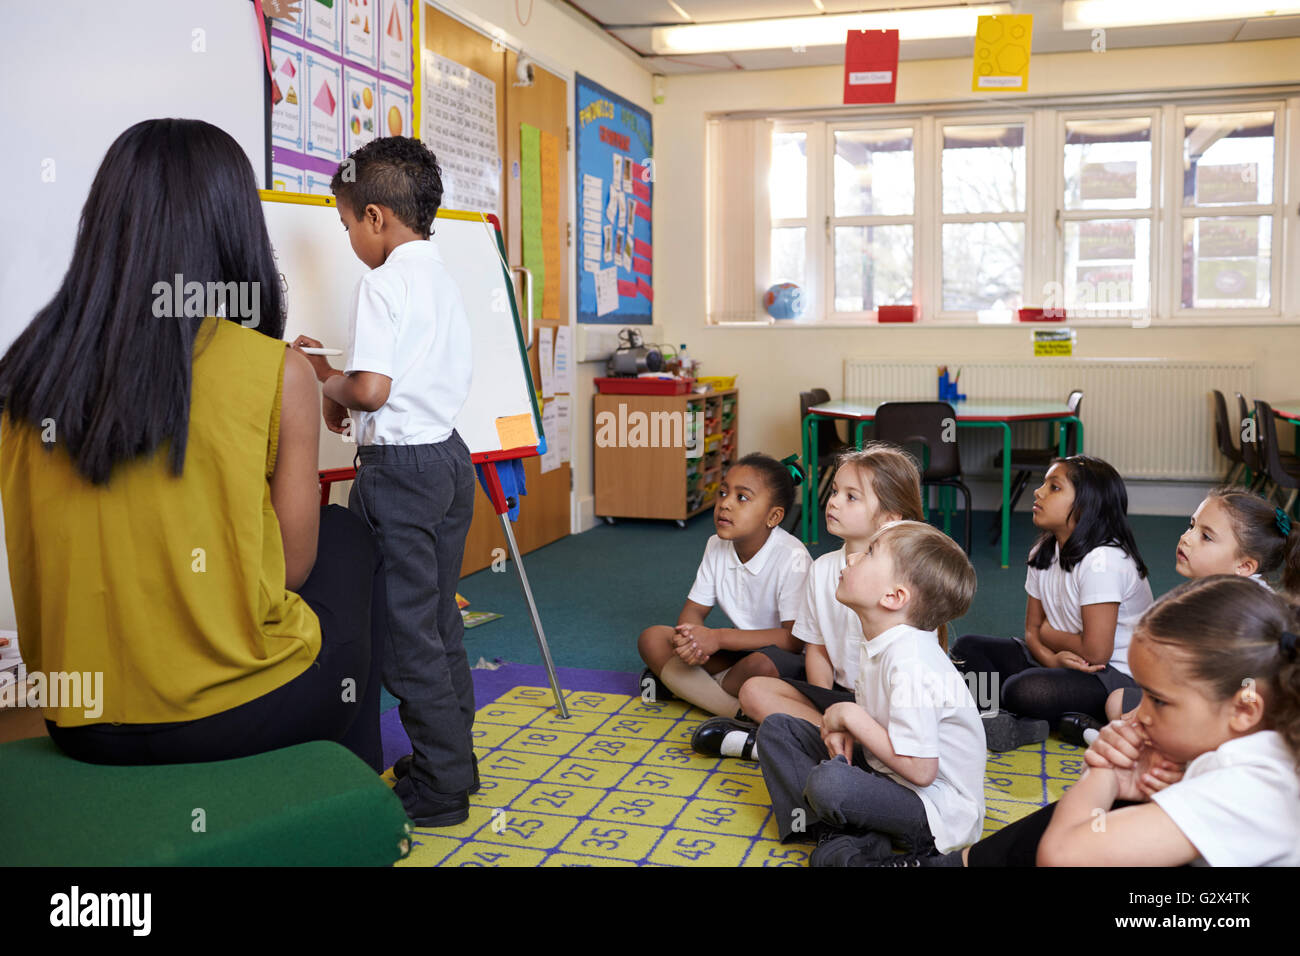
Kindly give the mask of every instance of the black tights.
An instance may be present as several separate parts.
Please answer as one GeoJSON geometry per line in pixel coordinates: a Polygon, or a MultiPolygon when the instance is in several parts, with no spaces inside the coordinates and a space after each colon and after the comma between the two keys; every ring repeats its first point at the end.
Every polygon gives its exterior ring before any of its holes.
{"type": "Polygon", "coordinates": [[[1015,639],[966,634],[957,640],[951,653],[954,663],[963,674],[977,673],[986,681],[998,708],[1023,717],[1047,720],[1054,724],[1066,713],[1075,712],[1088,714],[1098,720],[1105,721],[1105,705],[1108,694],[1106,687],[1097,675],[1065,668],[1045,668],[1029,660],[1027,648],[1015,639]]]}

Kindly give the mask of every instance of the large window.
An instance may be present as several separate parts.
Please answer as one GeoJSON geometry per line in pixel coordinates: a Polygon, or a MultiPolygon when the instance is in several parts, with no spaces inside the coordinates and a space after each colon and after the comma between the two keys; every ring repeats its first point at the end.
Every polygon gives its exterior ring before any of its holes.
{"type": "Polygon", "coordinates": [[[1180,309],[1187,310],[1230,309],[1267,309],[1273,300],[1271,256],[1274,223],[1280,211],[1274,201],[1275,112],[1269,111],[1230,113],[1194,112],[1182,114],[1182,189],[1180,309]]]}
{"type": "Polygon", "coordinates": [[[817,120],[772,123],[766,217],[759,220],[771,232],[755,262],[756,288],[787,281],[801,286],[805,323],[872,323],[881,305],[914,304],[920,321],[1009,322],[1024,305],[1066,309],[1071,321],[1151,322],[1164,320],[1285,319],[1300,313],[1300,295],[1283,283],[1282,223],[1289,200],[1283,193],[1286,108],[1300,109],[1300,98],[1286,102],[1039,109],[1012,113],[938,111],[928,115],[899,115],[865,121],[817,120]]]}
{"type": "Polygon", "coordinates": [[[833,206],[830,222],[830,238],[833,248],[833,311],[840,314],[866,314],[883,304],[909,304],[913,301],[915,172],[912,128],[834,128],[829,132],[833,139],[832,166],[833,206]]]}
{"type": "Polygon", "coordinates": [[[1068,119],[1064,122],[1064,184],[1060,217],[1064,288],[1061,305],[1070,313],[1081,317],[1148,316],[1150,303],[1151,226],[1153,218],[1152,114],[1134,116],[1068,119]]]}
{"type": "Polygon", "coordinates": [[[942,309],[943,313],[1019,309],[1023,296],[1027,198],[1025,124],[1021,123],[984,125],[943,125],[942,130],[941,179],[942,309]]]}

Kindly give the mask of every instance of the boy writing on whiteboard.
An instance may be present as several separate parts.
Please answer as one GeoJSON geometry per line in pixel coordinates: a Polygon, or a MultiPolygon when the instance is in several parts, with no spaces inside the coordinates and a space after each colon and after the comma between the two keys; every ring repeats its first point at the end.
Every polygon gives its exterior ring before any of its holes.
{"type": "MultiPolygon", "coordinates": [[[[352,303],[351,338],[345,370],[333,369],[321,355],[309,356],[322,384],[325,420],[332,431],[344,433],[352,409],[360,463],[348,506],[367,521],[380,540],[385,562],[388,630],[382,680],[399,701],[399,712],[414,752],[395,764],[396,790],[412,820],[421,826],[454,826],[468,818],[468,795],[479,787],[471,740],[474,713],[473,685],[463,645],[463,625],[455,594],[473,509],[475,478],[470,452],[453,426],[471,388],[472,336],[459,291],[429,233],[443,194],[440,170],[433,154],[413,137],[378,138],[352,153],[330,182],[354,252],[372,271],[360,280],[352,303]]],[[[319,347],[321,343],[300,335],[293,347],[319,347]]]]}

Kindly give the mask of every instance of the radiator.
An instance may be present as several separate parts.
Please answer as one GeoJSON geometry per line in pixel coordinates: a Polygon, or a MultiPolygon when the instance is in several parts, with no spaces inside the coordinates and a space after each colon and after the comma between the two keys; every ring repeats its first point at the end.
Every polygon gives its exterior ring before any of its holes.
{"type": "MultiPolygon", "coordinates": [[[[1079,416],[1084,425],[1084,452],[1108,460],[1126,479],[1214,481],[1223,478],[1229,464],[1216,450],[1212,388],[1224,392],[1231,418],[1237,413],[1234,392],[1240,391],[1251,402],[1255,396],[1255,368],[1251,362],[1222,363],[1158,359],[1038,359],[1033,361],[962,363],[959,387],[971,401],[1010,399],[1065,399],[1073,388],[1084,392],[1079,416]]],[[[885,362],[869,359],[845,359],[843,397],[882,400],[933,400],[937,394],[937,362],[885,362]]],[[[1001,430],[962,428],[958,433],[963,472],[973,476],[999,476],[996,459],[1001,447],[1001,430]]],[[[1041,423],[1012,424],[1012,447],[1046,447],[1049,427],[1041,423]]]]}

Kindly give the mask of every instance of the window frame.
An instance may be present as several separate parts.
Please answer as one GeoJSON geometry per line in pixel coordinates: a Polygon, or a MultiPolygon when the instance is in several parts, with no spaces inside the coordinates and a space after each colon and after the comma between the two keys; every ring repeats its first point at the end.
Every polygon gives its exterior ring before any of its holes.
{"type": "MultiPolygon", "coordinates": [[[[913,231],[913,303],[917,311],[915,326],[962,327],[1017,325],[1015,316],[942,309],[942,239],[944,223],[1012,221],[1024,223],[1025,239],[1021,296],[1025,305],[1043,305],[1051,282],[1065,289],[1065,223],[1093,219],[1145,219],[1150,222],[1150,284],[1146,312],[1069,313],[1066,322],[1074,327],[1185,327],[1300,326],[1300,212],[1295,207],[1300,194],[1300,178],[1288,175],[1289,164],[1300,161],[1300,91],[1289,87],[1248,94],[1178,95],[1161,102],[1134,97],[1110,106],[1097,101],[1031,103],[1012,109],[978,106],[956,109],[940,104],[926,105],[913,112],[903,109],[842,116],[827,112],[773,118],[773,130],[805,132],[807,164],[807,220],[772,220],[769,227],[805,226],[805,314],[798,320],[758,323],[760,327],[837,328],[879,325],[877,310],[838,313],[834,307],[834,228],[838,225],[910,225],[913,231]],[[1238,207],[1183,206],[1182,162],[1185,117],[1190,114],[1264,112],[1274,112],[1273,203],[1238,207]],[[1272,216],[1269,307],[1183,308],[1181,304],[1183,227],[1186,220],[1210,216],[1272,216]],[[1065,210],[1065,152],[1066,122],[1144,117],[1151,120],[1151,205],[1145,210],[1065,210]],[[942,208],[942,129],[947,126],[1012,124],[1025,126],[1026,207],[1023,213],[943,213],[942,208]],[[912,129],[914,197],[912,216],[835,217],[834,212],[834,137],[836,130],[912,129]]],[[[756,276],[769,275],[771,235],[757,246],[756,276]]]]}
{"type": "MultiPolygon", "coordinates": [[[[820,276],[827,306],[825,322],[872,326],[878,322],[878,309],[841,311],[835,309],[835,228],[840,227],[885,225],[906,225],[912,227],[912,287],[914,305],[921,280],[919,269],[918,241],[920,216],[919,210],[922,200],[920,161],[921,118],[907,119],[882,117],[874,119],[843,122],[825,121],[823,134],[826,163],[823,178],[823,192],[825,200],[823,269],[820,276]],[[835,133],[842,131],[865,131],[910,129],[912,137],[913,201],[911,214],[906,216],[869,215],[865,216],[837,216],[835,212],[835,177],[834,173],[835,133]]],[[[807,320],[803,324],[816,325],[819,320],[807,320]]]]}
{"type": "Polygon", "coordinates": [[[1184,222],[1190,219],[1240,216],[1247,217],[1271,216],[1270,255],[1270,304],[1266,307],[1184,308],[1181,295],[1182,269],[1181,261],[1163,279],[1169,318],[1190,320],[1223,319],[1283,319],[1286,313],[1283,301],[1283,261],[1287,254],[1282,226],[1290,202],[1285,196],[1285,167],[1290,160],[1286,127],[1288,104],[1285,100],[1253,100],[1236,102],[1182,103],[1165,108],[1169,147],[1166,151],[1167,179],[1164,197],[1169,214],[1163,226],[1171,266],[1174,262],[1175,250],[1182,249],[1184,222]],[[1186,116],[1190,114],[1257,112],[1270,109],[1274,114],[1273,203],[1221,207],[1185,206],[1183,202],[1182,159],[1186,116]]]}
{"type": "Polygon", "coordinates": [[[1149,224],[1148,275],[1153,278],[1148,289],[1145,311],[1102,315],[1069,314],[1069,303],[1064,303],[1068,322],[1117,320],[1147,324],[1160,312],[1157,306],[1160,296],[1159,266],[1165,253],[1159,219],[1165,174],[1161,158],[1163,125],[1160,106],[1143,108],[1119,109],[1094,108],[1057,110],[1054,125],[1056,133],[1054,148],[1056,157],[1052,229],[1054,248],[1052,281],[1059,282],[1063,291],[1067,285],[1065,270],[1066,245],[1065,226],[1067,222],[1125,219],[1147,219],[1149,224]],[[1068,122],[1118,120],[1144,117],[1150,121],[1151,167],[1150,204],[1146,209],[1070,210],[1065,208],[1065,149],[1068,122]]]}
{"type": "Polygon", "coordinates": [[[1022,263],[1021,302],[1030,302],[1027,290],[1035,287],[1037,271],[1033,265],[1033,251],[1037,246],[1041,225],[1034,222],[1035,194],[1041,187],[1036,181],[1033,159],[1037,152],[1034,136],[1036,127],[1034,111],[956,113],[931,117],[931,153],[928,164],[933,176],[931,189],[932,225],[930,230],[929,285],[926,291],[926,301],[936,304],[931,313],[937,321],[965,320],[980,324],[1003,324],[1014,319],[1014,309],[1009,317],[969,310],[949,310],[944,308],[943,291],[943,228],[946,224],[1020,222],[1025,227],[1022,263]],[[1025,209],[1019,212],[987,213],[944,213],[942,192],[943,128],[949,126],[1016,125],[1024,125],[1025,173],[1025,209]]]}

